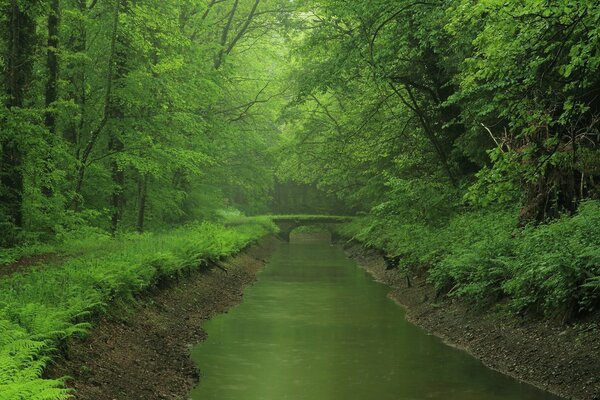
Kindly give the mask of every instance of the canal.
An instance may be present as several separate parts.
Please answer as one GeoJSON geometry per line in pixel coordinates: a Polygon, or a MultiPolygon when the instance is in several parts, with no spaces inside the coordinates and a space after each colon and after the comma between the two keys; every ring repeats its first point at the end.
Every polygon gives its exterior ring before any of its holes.
{"type": "Polygon", "coordinates": [[[387,297],[388,288],[376,282],[338,247],[330,245],[327,240],[304,238],[280,245],[254,286],[247,289],[242,303],[228,313],[215,317],[204,325],[209,338],[193,349],[192,356],[201,371],[201,381],[190,397],[195,400],[415,400],[425,399],[446,400],[549,400],[558,398],[489,369],[464,352],[450,347],[405,320],[403,309],[387,297]]]}

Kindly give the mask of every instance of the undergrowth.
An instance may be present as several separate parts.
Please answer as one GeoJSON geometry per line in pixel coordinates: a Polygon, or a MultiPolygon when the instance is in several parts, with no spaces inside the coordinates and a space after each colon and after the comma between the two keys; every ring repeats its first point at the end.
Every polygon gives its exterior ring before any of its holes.
{"type": "Polygon", "coordinates": [[[600,202],[590,201],[582,204],[577,214],[560,218],[546,224],[518,228],[516,211],[510,210],[494,210],[462,212],[437,225],[411,222],[388,216],[369,215],[340,227],[340,234],[353,238],[371,247],[377,248],[392,256],[398,256],[400,269],[410,273],[420,267],[427,267],[428,280],[440,293],[461,298],[477,306],[486,307],[496,304],[503,304],[512,312],[554,318],[567,321],[600,309],[600,202]]]}
{"type": "Polygon", "coordinates": [[[74,256],[62,264],[49,267],[39,266],[27,272],[15,274],[0,280],[0,400],[60,400],[70,398],[71,392],[64,388],[64,381],[41,379],[43,371],[62,341],[75,335],[84,335],[89,329],[91,315],[104,312],[112,301],[132,299],[134,295],[152,286],[161,278],[178,276],[188,270],[198,268],[237,252],[253,241],[274,230],[273,225],[264,222],[258,223],[246,223],[227,228],[209,223],[192,225],[161,234],[123,235],[115,240],[100,232],[80,234],[66,237],[60,251],[74,256]]]}

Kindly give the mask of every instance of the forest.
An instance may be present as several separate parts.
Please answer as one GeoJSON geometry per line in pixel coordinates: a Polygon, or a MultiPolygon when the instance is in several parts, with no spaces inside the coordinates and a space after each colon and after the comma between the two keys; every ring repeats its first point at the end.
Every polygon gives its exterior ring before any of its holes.
{"type": "Polygon", "coordinates": [[[65,399],[72,395],[62,380],[44,379],[44,370],[70,337],[84,335],[114,301],[126,302],[161,279],[231,255],[275,229],[269,214],[317,214],[354,216],[353,221],[339,227],[340,235],[382,252],[403,275],[411,276],[423,270],[439,296],[459,299],[479,309],[501,308],[506,314],[568,324],[597,317],[600,307],[600,2],[595,0],[355,0],[0,0],[0,400],[65,399]]]}

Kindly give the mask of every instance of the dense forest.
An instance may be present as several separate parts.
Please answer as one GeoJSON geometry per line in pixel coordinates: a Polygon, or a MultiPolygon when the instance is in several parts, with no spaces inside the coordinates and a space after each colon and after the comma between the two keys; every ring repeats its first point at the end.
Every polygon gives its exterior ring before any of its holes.
{"type": "Polygon", "coordinates": [[[370,214],[346,229],[346,233],[385,251],[409,274],[425,266],[439,293],[460,296],[481,305],[508,299],[510,310],[539,314],[565,321],[597,309],[600,304],[600,231],[599,174],[600,60],[598,32],[599,3],[572,1],[533,1],[365,2],[330,1],[308,6],[303,23],[304,33],[293,44],[295,99],[286,108],[282,138],[285,158],[279,162],[278,173],[289,179],[313,184],[344,199],[348,204],[370,214]]]}
{"type": "Polygon", "coordinates": [[[216,208],[225,208],[224,198],[250,212],[264,212],[272,182],[269,170],[272,164],[269,152],[277,132],[275,111],[281,86],[280,72],[274,65],[282,62],[281,37],[268,34],[277,27],[281,5],[267,2],[223,4],[225,2],[103,1],[8,1],[2,3],[2,68],[4,80],[2,121],[2,239],[4,244],[50,238],[75,226],[91,225],[111,231],[152,228],[205,218],[216,208]]]}
{"type": "Polygon", "coordinates": [[[600,303],[600,2],[589,0],[433,0],[320,0],[0,0],[0,263],[0,331],[0,399],[61,399],[68,395],[60,382],[39,379],[52,354],[64,339],[88,329],[89,315],[100,312],[108,302],[151,286],[158,278],[234,252],[274,228],[265,217],[223,226],[232,217],[295,213],[358,216],[339,232],[385,253],[404,274],[424,270],[440,295],[457,296],[482,308],[501,303],[507,312],[567,323],[599,311],[600,303]],[[52,253],[68,259],[55,269],[9,274],[24,259],[52,253]],[[54,290],[74,281],[63,294],[54,290]]]}

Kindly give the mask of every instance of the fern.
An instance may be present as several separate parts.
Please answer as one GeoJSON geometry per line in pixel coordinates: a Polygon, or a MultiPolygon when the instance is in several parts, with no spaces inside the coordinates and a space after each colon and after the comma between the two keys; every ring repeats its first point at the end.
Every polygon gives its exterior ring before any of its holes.
{"type": "Polygon", "coordinates": [[[60,342],[71,336],[84,334],[90,329],[89,318],[92,312],[102,310],[113,301],[130,301],[135,294],[154,284],[160,277],[172,275],[186,269],[198,268],[201,260],[216,259],[240,250],[248,243],[267,233],[270,228],[261,224],[241,225],[230,228],[205,223],[178,229],[163,235],[153,235],[127,236],[118,241],[103,240],[93,245],[87,242],[86,249],[95,249],[96,253],[73,259],[60,266],[33,270],[25,274],[17,274],[5,279],[0,279],[0,400],[61,400],[71,398],[71,391],[65,389],[63,380],[41,380],[42,374],[60,342]]]}
{"type": "Polygon", "coordinates": [[[0,400],[64,400],[73,398],[71,390],[64,388],[64,382],[60,380],[51,380],[36,379],[27,381],[8,384],[0,384],[0,400]]]}
{"type": "Polygon", "coordinates": [[[594,291],[596,291],[600,292],[600,276],[596,276],[588,279],[585,284],[582,285],[583,287],[591,289],[594,291]]]}

